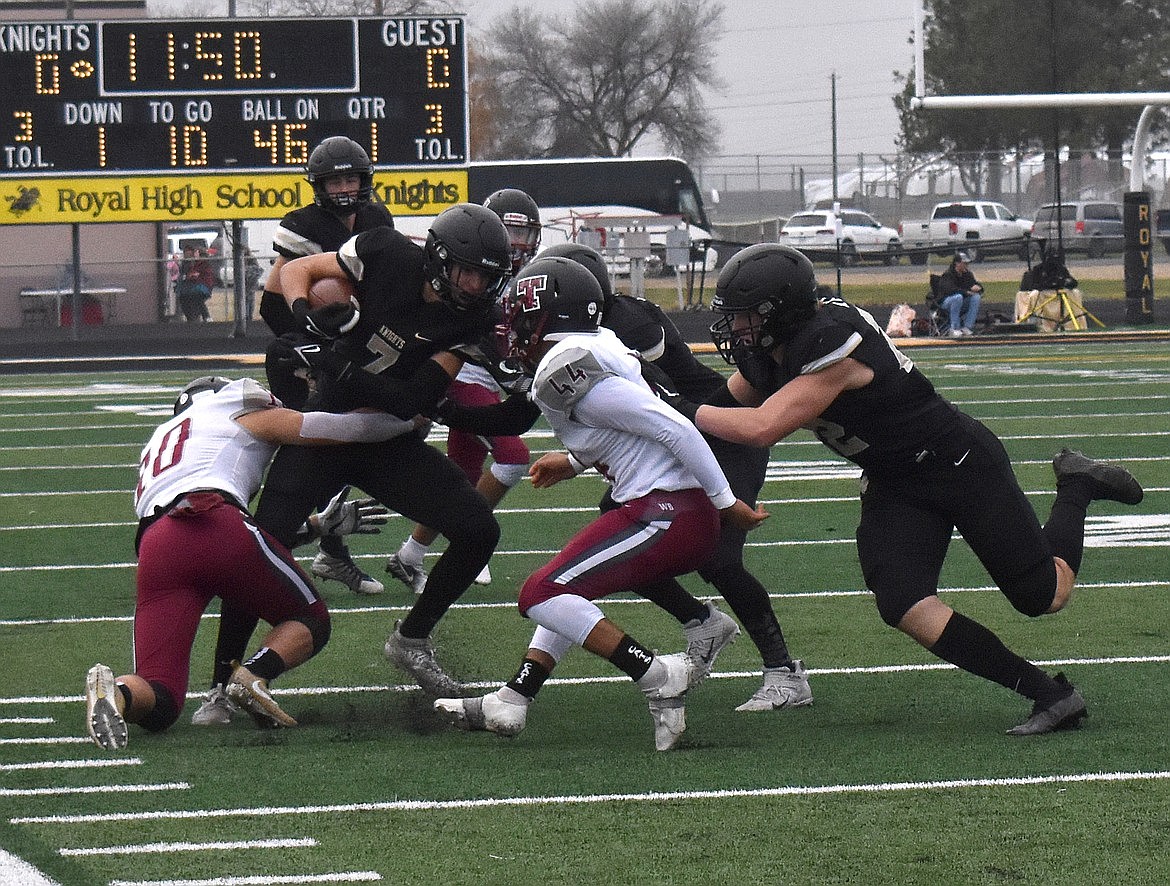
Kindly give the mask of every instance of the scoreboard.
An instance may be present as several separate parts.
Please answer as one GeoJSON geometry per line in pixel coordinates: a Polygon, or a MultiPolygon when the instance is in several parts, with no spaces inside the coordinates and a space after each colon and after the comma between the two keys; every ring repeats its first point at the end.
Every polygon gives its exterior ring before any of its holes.
{"type": "Polygon", "coordinates": [[[0,23],[0,176],[21,178],[168,173],[302,172],[313,147],[327,136],[345,135],[362,145],[378,167],[423,168],[466,165],[468,155],[465,21],[459,14],[444,17],[70,21],[0,23]]]}

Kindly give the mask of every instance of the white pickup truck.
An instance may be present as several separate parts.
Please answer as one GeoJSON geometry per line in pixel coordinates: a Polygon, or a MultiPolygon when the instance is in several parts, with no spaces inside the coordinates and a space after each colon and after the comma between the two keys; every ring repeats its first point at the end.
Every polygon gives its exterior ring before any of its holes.
{"type": "Polygon", "coordinates": [[[1020,218],[1003,204],[989,201],[953,201],[935,204],[929,220],[903,220],[899,226],[903,250],[909,257],[912,264],[925,265],[929,254],[945,255],[960,249],[968,253],[974,262],[991,253],[1015,254],[1022,260],[1027,260],[1031,220],[1020,218]]]}

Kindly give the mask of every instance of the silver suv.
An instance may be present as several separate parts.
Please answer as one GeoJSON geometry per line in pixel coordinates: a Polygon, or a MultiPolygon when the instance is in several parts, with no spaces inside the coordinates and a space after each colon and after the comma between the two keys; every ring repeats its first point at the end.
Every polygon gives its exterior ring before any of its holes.
{"type": "MultiPolygon", "coordinates": [[[[1061,229],[1064,251],[1069,252],[1085,252],[1091,258],[1099,258],[1110,252],[1121,252],[1124,242],[1122,204],[1108,201],[1072,201],[1060,203],[1061,229]]],[[[1056,224],[1057,204],[1045,204],[1036,211],[1031,236],[1033,243],[1037,240],[1049,241],[1048,245],[1056,246],[1056,224]]]]}

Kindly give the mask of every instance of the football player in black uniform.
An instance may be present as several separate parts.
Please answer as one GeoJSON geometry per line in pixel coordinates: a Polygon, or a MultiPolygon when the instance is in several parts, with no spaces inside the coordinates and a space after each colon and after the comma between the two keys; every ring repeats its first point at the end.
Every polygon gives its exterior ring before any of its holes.
{"type": "MultiPolygon", "coordinates": [[[[341,412],[368,405],[405,417],[431,413],[465,360],[460,355],[480,341],[493,327],[490,309],[510,276],[509,237],[497,214],[477,204],[458,204],[435,217],[423,249],[398,232],[382,226],[349,239],[337,252],[305,256],[286,265],[281,273],[285,298],[300,325],[321,343],[289,349],[290,359],[305,359],[317,375],[316,393],[309,399],[316,409],[341,412]],[[311,311],[306,296],[313,283],[327,277],[348,279],[355,288],[354,304],[330,304],[311,311]]],[[[386,641],[385,655],[436,696],[458,695],[462,688],[437,664],[429,638],[432,629],[490,559],[500,532],[489,505],[451,460],[414,434],[382,444],[338,447],[328,459],[300,459],[292,447],[282,449],[275,458],[256,511],[257,521],[278,538],[291,537],[319,498],[327,491],[351,483],[407,518],[436,529],[449,540],[415,605],[386,641]]]]}
{"type": "MultiPolygon", "coordinates": [[[[344,135],[326,138],[310,152],[306,173],[314,194],[314,203],[289,212],[282,219],[274,237],[273,248],[277,256],[266,280],[259,313],[276,337],[301,330],[283,296],[280,280],[282,266],[296,258],[336,250],[355,233],[394,224],[392,215],[383,204],[373,201],[373,166],[364,148],[344,135]]],[[[232,672],[233,649],[243,650],[256,622],[245,615],[238,620],[227,610],[221,620],[210,692],[191,720],[196,725],[222,725],[228,723],[234,710],[222,688],[232,672]]],[[[337,580],[359,594],[377,594],[384,591],[384,585],[362,570],[353,560],[342,537],[323,537],[319,551],[310,568],[313,576],[337,580]]],[[[309,392],[304,373],[281,358],[283,345],[270,346],[265,365],[268,387],[287,408],[303,409],[309,392]]]]}
{"type": "MultiPolygon", "coordinates": [[[[451,427],[448,432],[447,453],[494,508],[498,506],[508,492],[527,475],[530,454],[527,446],[517,434],[483,437],[451,427]],[[494,459],[488,470],[483,470],[489,451],[494,459]]],[[[511,247],[511,269],[514,277],[533,258],[540,244],[541,222],[538,206],[528,194],[518,189],[507,188],[493,192],[483,203],[501,218],[509,234],[511,247]]],[[[385,570],[417,593],[425,586],[426,577],[423,558],[438,535],[434,529],[418,524],[387,563],[385,570]]],[[[501,389],[487,369],[473,363],[466,363],[446,393],[452,402],[470,406],[479,406],[499,402],[501,389]]],[[[486,565],[476,580],[476,584],[491,584],[491,573],[486,565]]]]}
{"type": "MultiPolygon", "coordinates": [[[[283,218],[272,241],[276,257],[261,300],[261,315],[277,337],[300,329],[283,296],[280,281],[281,268],[289,261],[303,256],[335,251],[354,234],[382,226],[394,227],[392,215],[383,204],[373,201],[373,166],[366,151],[354,141],[344,136],[326,138],[311,152],[307,166],[307,178],[313,189],[315,203],[292,211],[283,218]]],[[[384,590],[383,584],[359,568],[341,539],[325,539],[310,568],[315,576],[339,581],[358,594],[377,594],[384,590]]],[[[266,369],[271,390],[291,408],[300,408],[308,394],[307,383],[271,354],[266,360],[266,369]]]]}
{"type": "Polygon", "coordinates": [[[721,317],[710,328],[718,351],[737,368],[727,383],[727,393],[747,409],[678,403],[705,432],[748,445],[769,446],[805,426],[835,452],[861,466],[861,516],[856,539],[861,569],[883,619],[944,660],[1023,695],[1034,703],[1030,717],[1007,733],[1028,736],[1076,726],[1086,714],[1086,702],[1061,673],[1053,677],[1010,650],[991,631],[942,602],[937,595],[938,578],[954,530],[960,533],[1014,608],[1030,617],[1060,610],[1070,598],[1082,558],[1085,514],[1092,500],[1111,500],[1134,506],[1142,500],[1143,488],[1127,470],[1063,448],[1052,461],[1058,487],[1048,522],[1042,527],[1017,481],[1007,454],[997,435],[941,397],[927,378],[895,347],[868,313],[835,297],[820,299],[812,265],[797,249],[761,243],[741,251],[721,270],[712,307],[721,317]]]}
{"type": "MultiPolygon", "coordinates": [[[[761,711],[808,705],[814,700],[803,663],[792,658],[765,588],[742,564],[746,532],[726,522],[721,524],[720,542],[715,554],[697,573],[724,597],[760,651],[763,661],[763,686],[735,710],[761,711]]],[[[547,247],[540,257],[561,256],[575,260],[590,270],[603,288],[604,305],[601,325],[614,331],[621,341],[665,373],[675,390],[690,401],[703,402],[726,386],[723,375],[699,362],[666,313],[650,300],[613,292],[604,260],[595,250],[581,244],[567,243],[547,247]]],[[[768,447],[744,446],[706,435],[707,441],[737,497],[754,508],[764,481],[769,455],[768,447]]],[[[687,631],[691,656],[709,668],[714,658],[699,647],[712,642],[702,627],[709,613],[693,611],[694,598],[673,578],[639,591],[676,617],[687,631]]],[[[615,506],[607,490],[602,502],[603,511],[615,506]]]]}

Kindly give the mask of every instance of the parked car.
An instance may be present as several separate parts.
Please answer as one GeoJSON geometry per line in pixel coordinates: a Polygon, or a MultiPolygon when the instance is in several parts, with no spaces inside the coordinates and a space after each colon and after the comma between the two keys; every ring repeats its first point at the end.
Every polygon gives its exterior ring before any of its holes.
{"type": "Polygon", "coordinates": [[[898,227],[912,264],[925,265],[930,254],[949,255],[962,249],[976,262],[993,253],[1017,255],[1022,261],[1028,258],[1028,242],[1032,226],[1032,221],[1019,217],[1003,204],[991,201],[944,201],[935,205],[929,219],[903,220],[898,227]]]}
{"type": "Polygon", "coordinates": [[[831,210],[807,210],[792,215],[780,231],[779,242],[798,249],[814,260],[836,260],[839,253],[842,265],[852,265],[863,259],[880,259],[887,264],[895,263],[901,255],[901,239],[895,229],[883,225],[866,213],[858,210],[842,209],[837,215],[831,210]]]}
{"type": "MultiPolygon", "coordinates": [[[[1124,242],[1122,203],[1106,201],[1071,201],[1060,203],[1061,235],[1065,252],[1084,252],[1091,258],[1099,258],[1110,252],[1121,252],[1124,242]]],[[[1032,231],[1033,240],[1041,240],[1055,244],[1057,233],[1057,203],[1043,205],[1037,210],[1032,231]]]]}

